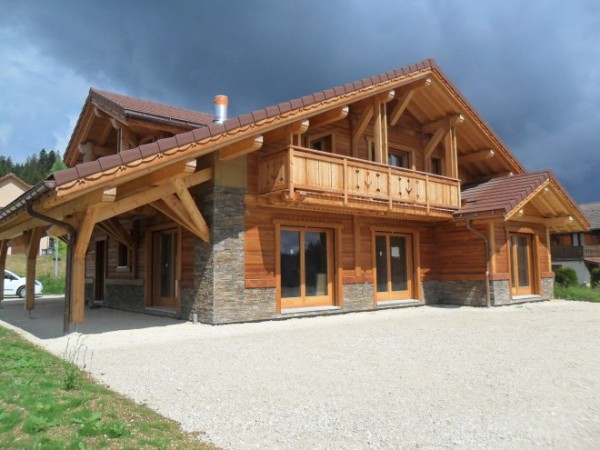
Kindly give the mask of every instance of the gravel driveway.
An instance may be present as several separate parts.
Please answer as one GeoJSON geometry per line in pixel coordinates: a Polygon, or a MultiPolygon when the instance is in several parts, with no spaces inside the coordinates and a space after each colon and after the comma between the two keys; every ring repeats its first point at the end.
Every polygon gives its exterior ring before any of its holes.
{"type": "MultiPolygon", "coordinates": [[[[600,304],[554,301],[489,309],[478,308],[424,307],[326,317],[215,327],[187,323],[86,335],[85,344],[93,353],[92,372],[100,381],[182,423],[185,429],[206,432],[206,439],[227,449],[496,448],[600,448],[600,304]]],[[[43,340],[39,343],[56,352],[64,351],[66,337],[43,340]]],[[[109,309],[100,314],[118,314],[109,309]]]]}

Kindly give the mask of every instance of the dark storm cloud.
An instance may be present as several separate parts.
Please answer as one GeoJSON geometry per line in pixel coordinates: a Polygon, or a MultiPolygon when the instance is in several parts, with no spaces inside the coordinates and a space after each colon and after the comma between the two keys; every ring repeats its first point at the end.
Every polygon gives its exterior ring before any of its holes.
{"type": "MultiPolygon", "coordinates": [[[[0,5],[0,30],[8,30],[23,42],[36,46],[45,58],[89,84],[189,108],[212,111],[212,97],[219,92],[230,96],[233,115],[415,62],[431,55],[529,169],[552,168],[579,200],[600,199],[600,178],[598,174],[599,110],[600,8],[595,2],[517,1],[493,2],[401,1],[235,1],[182,1],[160,2],[138,1],[105,1],[101,2],[61,1],[46,3],[21,1],[0,5]]],[[[78,107],[68,114],[76,115],[87,92],[77,92],[78,107]]],[[[0,144],[2,140],[2,120],[0,116],[0,144]]]]}

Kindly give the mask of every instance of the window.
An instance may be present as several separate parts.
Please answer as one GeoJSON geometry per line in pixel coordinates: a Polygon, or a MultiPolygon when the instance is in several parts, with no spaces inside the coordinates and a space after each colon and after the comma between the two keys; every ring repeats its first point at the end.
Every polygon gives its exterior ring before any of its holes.
{"type": "Polygon", "coordinates": [[[333,139],[331,134],[328,134],[315,139],[309,139],[309,147],[314,150],[332,153],[333,151],[333,139]]]}
{"type": "Polygon", "coordinates": [[[412,294],[412,236],[407,234],[402,234],[376,233],[374,245],[375,253],[375,265],[376,277],[375,284],[377,301],[381,301],[405,299],[411,298],[412,294]]]}
{"type": "Polygon", "coordinates": [[[443,162],[441,158],[437,158],[433,157],[435,158],[431,158],[431,173],[438,175],[443,175],[443,162]]]}
{"type": "Polygon", "coordinates": [[[122,269],[130,267],[129,266],[129,248],[124,244],[119,242],[118,247],[118,262],[117,267],[122,269]]]}
{"type": "Polygon", "coordinates": [[[396,167],[405,168],[411,168],[411,154],[410,152],[393,149],[389,149],[388,160],[388,165],[396,167]]]}
{"type": "Polygon", "coordinates": [[[282,308],[333,305],[332,281],[333,275],[333,231],[326,229],[306,229],[282,228],[280,232],[279,265],[280,277],[280,294],[282,308]]]}

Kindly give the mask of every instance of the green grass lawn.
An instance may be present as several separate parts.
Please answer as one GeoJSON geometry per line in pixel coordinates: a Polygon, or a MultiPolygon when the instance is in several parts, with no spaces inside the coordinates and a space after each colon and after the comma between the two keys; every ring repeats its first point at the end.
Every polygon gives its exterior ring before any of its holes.
{"type": "Polygon", "coordinates": [[[94,382],[74,365],[35,347],[10,330],[0,327],[0,448],[19,449],[210,449],[215,447],[203,445],[195,434],[183,432],[177,423],[164,418],[146,407],[137,404],[94,382]]]}
{"type": "Polygon", "coordinates": [[[560,299],[572,300],[579,301],[585,301],[596,302],[600,303],[600,289],[596,288],[592,289],[588,287],[583,287],[579,286],[573,287],[562,287],[558,285],[555,285],[554,292],[555,298],[560,299]]]}

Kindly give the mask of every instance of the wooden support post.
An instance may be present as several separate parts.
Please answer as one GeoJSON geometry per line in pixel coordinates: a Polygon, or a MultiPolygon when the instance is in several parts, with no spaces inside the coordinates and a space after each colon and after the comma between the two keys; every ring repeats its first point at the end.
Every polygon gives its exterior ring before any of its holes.
{"type": "Polygon", "coordinates": [[[97,208],[93,206],[87,210],[82,219],[77,230],[77,236],[73,253],[73,261],[71,281],[71,293],[72,297],[71,306],[71,321],[76,324],[82,323],[84,319],[85,291],[85,259],[86,253],[96,220],[97,208]]]}
{"type": "Polygon", "coordinates": [[[381,103],[377,98],[373,98],[373,109],[375,117],[374,126],[373,125],[375,162],[380,163],[384,163],[383,158],[383,143],[382,126],[381,103]]]}
{"type": "Polygon", "coordinates": [[[355,277],[357,278],[361,277],[360,252],[361,239],[360,238],[360,221],[358,216],[354,215],[353,218],[354,245],[354,253],[355,277]]]}
{"type": "Polygon", "coordinates": [[[26,309],[30,311],[35,308],[35,289],[36,267],[37,256],[39,252],[39,248],[40,240],[46,229],[41,227],[36,227],[28,232],[27,247],[26,278],[26,298],[25,305],[26,309]]]}
{"type": "Polygon", "coordinates": [[[1,274],[0,281],[0,307],[4,297],[4,272],[6,265],[6,261],[7,253],[9,245],[9,240],[0,240],[0,270],[1,274]]]}

